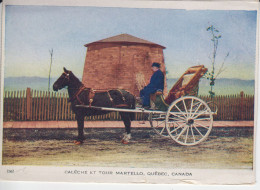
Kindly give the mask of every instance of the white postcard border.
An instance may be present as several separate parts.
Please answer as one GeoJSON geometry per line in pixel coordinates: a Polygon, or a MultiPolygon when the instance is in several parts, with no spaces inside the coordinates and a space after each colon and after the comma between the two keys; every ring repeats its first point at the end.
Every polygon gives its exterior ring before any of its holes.
{"type": "MultiPolygon", "coordinates": [[[[135,1],[134,3],[129,1],[115,1],[111,2],[103,1],[70,1],[66,0],[62,1],[57,0],[51,1],[39,1],[35,2],[34,0],[8,0],[4,2],[2,12],[3,17],[2,22],[3,29],[2,32],[2,39],[5,39],[4,25],[5,11],[5,5],[35,5],[58,6],[89,6],[112,7],[146,8],[164,8],[171,9],[206,10],[258,10],[258,4],[254,2],[246,3],[248,2],[204,2],[201,4],[198,2],[171,2],[167,1],[163,2],[147,2],[135,1]]],[[[100,177],[96,175],[97,179],[85,180],[85,176],[81,173],[79,181],[69,174],[64,174],[66,170],[93,170],[100,171],[100,168],[78,167],[47,167],[43,166],[39,167],[33,166],[1,166],[0,177],[2,180],[43,181],[51,181],[90,182],[106,182],[115,183],[119,181],[115,181],[111,178],[112,181],[107,181],[103,179],[99,181],[100,177]],[[12,176],[7,176],[6,172],[8,169],[18,171],[12,176]],[[39,175],[39,171],[42,171],[44,175],[39,175]]],[[[227,170],[232,172],[229,174],[221,176],[222,173],[227,171],[221,170],[213,170],[175,169],[180,172],[192,171],[195,176],[199,176],[203,179],[203,183],[200,182],[199,178],[184,179],[175,178],[163,179],[156,179],[152,176],[139,178],[132,177],[130,181],[124,176],[119,177],[122,181],[119,183],[127,183],[131,182],[136,183],[152,183],[158,181],[160,183],[172,183],[174,180],[176,183],[187,184],[223,184],[223,183],[232,185],[235,184],[252,184],[255,178],[254,175],[250,175],[247,170],[227,170]],[[214,181],[214,178],[209,178],[209,175],[213,177],[216,173],[222,178],[221,182],[214,181]],[[241,178],[233,179],[233,174],[241,175],[241,178]],[[200,175],[202,171],[206,175],[200,175]],[[207,183],[204,182],[208,176],[207,183]]],[[[4,48],[2,48],[1,79],[1,98],[3,95],[4,53],[4,48]]],[[[259,142],[256,137],[260,135],[255,125],[255,152],[259,154],[256,148],[259,142]]],[[[142,170],[146,175],[148,171],[152,169],[137,169],[121,168],[122,171],[142,170]]],[[[259,65],[256,63],[256,73],[257,71],[256,84],[258,88],[259,82],[259,65]]],[[[256,164],[256,158],[260,158],[255,154],[254,157],[254,168],[259,169],[259,165],[256,164]]],[[[259,123],[259,115],[256,109],[255,113],[258,117],[255,117],[255,124],[260,124],[259,123]]],[[[1,130],[3,126],[3,116],[1,113],[0,119],[1,119],[1,130]]],[[[257,34],[257,47],[256,51],[259,52],[258,42],[259,38],[257,34]]],[[[259,95],[259,89],[256,87],[256,95],[259,95]]],[[[1,111],[3,111],[3,103],[1,100],[1,111]]],[[[256,62],[259,63],[259,58],[257,54],[256,62]]],[[[2,153],[2,140],[0,145],[0,149],[2,153]]],[[[114,171],[119,169],[112,168],[108,169],[114,171]]],[[[260,106],[260,103],[256,100],[256,105],[260,106]]],[[[2,40],[2,47],[4,47],[4,40],[2,40]]],[[[3,139],[2,129],[1,131],[1,139],[3,139]]],[[[259,22],[259,11],[258,13],[258,24],[259,22]]],[[[258,33],[259,31],[259,23],[258,25],[258,33]]],[[[172,170],[168,172],[171,174],[172,170]]],[[[1,164],[2,162],[2,156],[1,158],[1,164]]],[[[111,177],[115,177],[112,174],[111,177]]]]}

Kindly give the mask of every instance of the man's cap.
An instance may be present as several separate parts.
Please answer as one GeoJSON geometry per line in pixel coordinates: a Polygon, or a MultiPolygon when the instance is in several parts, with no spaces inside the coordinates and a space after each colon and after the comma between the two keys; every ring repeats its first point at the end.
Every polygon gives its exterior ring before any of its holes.
{"type": "Polygon", "coordinates": [[[155,61],[152,65],[152,67],[156,67],[160,68],[160,64],[156,62],[155,61]]]}

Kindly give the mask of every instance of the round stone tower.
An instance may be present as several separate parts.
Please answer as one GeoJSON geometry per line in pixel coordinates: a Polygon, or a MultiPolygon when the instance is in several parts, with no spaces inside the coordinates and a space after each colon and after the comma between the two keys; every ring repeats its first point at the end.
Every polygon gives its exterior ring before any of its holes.
{"type": "MultiPolygon", "coordinates": [[[[157,62],[161,64],[161,70],[165,73],[165,67],[163,51],[166,47],[126,34],[122,34],[116,36],[93,42],[85,45],[87,49],[82,81],[85,85],[87,87],[95,89],[114,89],[118,88],[127,90],[137,96],[139,96],[140,84],[141,82],[148,84],[153,72],[151,66],[153,62],[157,62]]],[[[166,76],[165,79],[165,92],[167,91],[166,86],[166,76]]]]}

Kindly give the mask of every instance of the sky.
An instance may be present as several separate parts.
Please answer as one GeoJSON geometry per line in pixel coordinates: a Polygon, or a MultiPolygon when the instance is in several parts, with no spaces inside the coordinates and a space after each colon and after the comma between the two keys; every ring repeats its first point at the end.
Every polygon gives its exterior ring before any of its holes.
{"type": "Polygon", "coordinates": [[[224,64],[225,70],[218,78],[236,78],[250,80],[254,79],[255,68],[256,40],[256,23],[257,11],[251,11],[186,10],[168,9],[119,8],[89,7],[28,6],[6,6],[6,12],[5,41],[5,77],[30,76],[48,77],[50,62],[50,55],[49,50],[53,49],[53,63],[51,77],[58,77],[62,72],[64,66],[68,69],[73,71],[78,77],[82,77],[85,58],[87,48],[83,46],[88,43],[124,33],[128,34],[159,44],[166,47],[164,51],[165,61],[168,73],[167,78],[179,78],[188,67],[200,64],[204,65],[210,69],[211,65],[210,56],[212,56],[213,46],[211,39],[211,34],[206,30],[208,26],[213,25],[219,30],[222,37],[219,41],[216,63],[217,71],[222,63],[227,53],[230,53],[224,64]]]}

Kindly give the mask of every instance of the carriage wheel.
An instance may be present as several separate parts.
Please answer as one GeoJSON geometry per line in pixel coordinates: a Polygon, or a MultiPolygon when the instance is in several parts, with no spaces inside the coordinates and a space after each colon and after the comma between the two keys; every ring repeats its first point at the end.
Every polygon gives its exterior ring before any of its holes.
{"type": "Polygon", "coordinates": [[[169,137],[168,132],[166,128],[165,122],[166,114],[167,113],[163,114],[160,114],[152,113],[149,115],[149,119],[151,127],[155,130],[156,133],[164,137],[169,137]]]}
{"type": "Polygon", "coordinates": [[[213,122],[213,116],[211,110],[207,104],[202,100],[196,97],[186,96],[187,97],[182,97],[174,101],[170,106],[167,112],[166,119],[166,128],[170,137],[179,144],[189,146],[198,144],[203,141],[207,138],[212,128],[213,122]]]}

